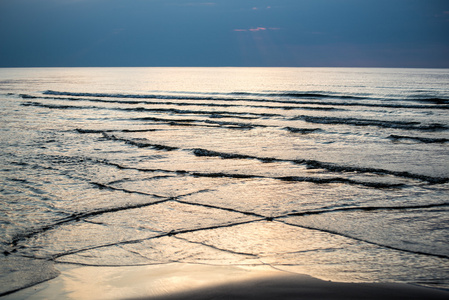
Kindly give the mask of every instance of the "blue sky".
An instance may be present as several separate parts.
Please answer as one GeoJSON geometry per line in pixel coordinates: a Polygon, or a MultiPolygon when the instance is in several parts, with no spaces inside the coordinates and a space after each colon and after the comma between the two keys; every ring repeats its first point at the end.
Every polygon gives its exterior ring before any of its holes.
{"type": "Polygon", "coordinates": [[[137,66],[267,66],[293,67],[449,67],[449,1],[443,0],[184,0],[0,0],[0,67],[137,66]]]}

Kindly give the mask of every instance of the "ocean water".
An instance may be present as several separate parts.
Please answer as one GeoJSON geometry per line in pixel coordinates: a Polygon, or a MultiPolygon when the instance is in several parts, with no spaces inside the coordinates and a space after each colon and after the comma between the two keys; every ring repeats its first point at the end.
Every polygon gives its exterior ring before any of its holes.
{"type": "Polygon", "coordinates": [[[307,274],[326,280],[349,282],[404,282],[449,289],[449,69],[247,68],[36,68],[32,69],[0,69],[0,177],[0,257],[0,296],[58,276],[57,264],[72,264],[96,266],[130,266],[178,262],[219,265],[268,265],[281,270],[307,274]]]}

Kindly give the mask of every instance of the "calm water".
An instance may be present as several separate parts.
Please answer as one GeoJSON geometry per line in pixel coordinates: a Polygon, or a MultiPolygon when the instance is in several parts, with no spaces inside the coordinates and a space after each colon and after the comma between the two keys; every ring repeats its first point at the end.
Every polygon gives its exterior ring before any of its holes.
{"type": "Polygon", "coordinates": [[[449,116],[449,69],[402,69],[248,68],[65,68],[59,69],[0,69],[0,140],[1,154],[0,185],[1,262],[0,295],[57,276],[56,264],[63,263],[100,266],[160,264],[175,262],[222,265],[270,265],[278,269],[307,274],[327,280],[359,282],[405,282],[449,288],[449,116]]]}

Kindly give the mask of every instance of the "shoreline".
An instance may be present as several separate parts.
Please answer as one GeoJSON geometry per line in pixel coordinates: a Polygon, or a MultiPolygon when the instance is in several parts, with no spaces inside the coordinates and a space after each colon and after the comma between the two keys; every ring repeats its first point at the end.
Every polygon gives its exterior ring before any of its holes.
{"type": "Polygon", "coordinates": [[[114,267],[80,266],[65,264],[56,264],[56,268],[61,272],[59,276],[53,279],[2,297],[2,299],[108,299],[150,300],[197,299],[333,299],[337,300],[348,299],[449,299],[449,291],[401,283],[348,283],[325,281],[306,275],[290,273],[274,269],[268,266],[220,266],[177,263],[157,265],[114,267]]]}

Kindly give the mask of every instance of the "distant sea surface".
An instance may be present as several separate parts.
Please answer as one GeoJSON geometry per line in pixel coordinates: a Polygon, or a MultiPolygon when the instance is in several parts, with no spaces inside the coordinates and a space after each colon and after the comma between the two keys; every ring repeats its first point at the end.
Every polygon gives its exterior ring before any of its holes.
{"type": "Polygon", "coordinates": [[[34,68],[30,69],[0,69],[0,248],[0,296],[58,276],[55,265],[62,263],[98,266],[128,266],[178,262],[219,265],[268,265],[278,269],[311,275],[322,279],[347,282],[404,282],[449,289],[449,69],[247,68],[34,68]]]}

